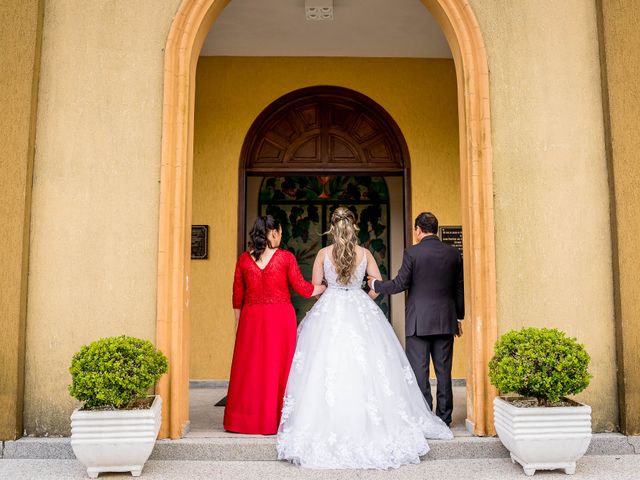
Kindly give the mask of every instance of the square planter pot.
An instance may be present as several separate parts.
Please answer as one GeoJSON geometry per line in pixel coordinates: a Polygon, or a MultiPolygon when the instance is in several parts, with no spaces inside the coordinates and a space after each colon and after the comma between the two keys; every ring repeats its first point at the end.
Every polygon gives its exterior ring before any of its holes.
{"type": "Polygon", "coordinates": [[[510,452],[512,461],[521,464],[526,475],[531,476],[538,470],[564,469],[567,474],[575,473],[576,461],[584,455],[590,443],[592,435],[591,424],[591,407],[582,404],[574,407],[517,407],[499,397],[494,400],[494,419],[496,430],[501,441],[510,452]]]}
{"type": "Polygon", "coordinates": [[[71,445],[76,457],[87,469],[87,474],[92,478],[96,478],[100,472],[130,472],[134,476],[139,476],[154,447],[161,423],[161,407],[162,401],[160,396],[155,396],[151,407],[147,409],[99,411],[83,411],[76,409],[71,416],[71,445]]]}

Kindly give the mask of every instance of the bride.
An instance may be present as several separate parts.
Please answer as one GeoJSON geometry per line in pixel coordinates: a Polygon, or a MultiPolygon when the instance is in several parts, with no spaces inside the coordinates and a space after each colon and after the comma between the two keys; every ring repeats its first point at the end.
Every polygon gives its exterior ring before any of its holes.
{"type": "Polygon", "coordinates": [[[421,461],[419,457],[428,453],[429,447],[425,438],[453,439],[451,431],[428,407],[403,350],[389,322],[374,301],[375,293],[366,294],[361,288],[365,273],[379,279],[380,273],[372,254],[357,244],[357,228],[354,215],[350,210],[339,206],[332,215],[330,232],[335,243],[320,250],[314,262],[312,283],[320,284],[324,278],[328,284],[327,290],[305,317],[298,329],[298,340],[288,381],[277,439],[278,458],[309,468],[328,469],[364,468],[387,469],[421,461]]]}

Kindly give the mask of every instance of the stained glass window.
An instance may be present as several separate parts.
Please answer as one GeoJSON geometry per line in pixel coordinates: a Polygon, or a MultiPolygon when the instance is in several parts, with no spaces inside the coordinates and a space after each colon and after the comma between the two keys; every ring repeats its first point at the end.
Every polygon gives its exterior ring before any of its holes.
{"type": "MultiPolygon", "coordinates": [[[[282,176],[278,177],[265,177],[262,182],[259,198],[259,215],[270,214],[279,220],[283,229],[282,247],[292,252],[296,257],[305,278],[310,280],[315,257],[319,249],[329,244],[331,240],[328,235],[323,235],[329,228],[330,216],[338,206],[347,207],[355,213],[359,229],[359,240],[361,245],[371,251],[378,264],[383,278],[388,278],[390,262],[389,233],[389,193],[384,177],[366,176],[282,176]]],[[[308,300],[294,294],[292,298],[299,322],[314,303],[313,299],[308,300]]],[[[390,318],[390,305],[388,296],[379,296],[376,301],[387,317],[390,318]]]]}

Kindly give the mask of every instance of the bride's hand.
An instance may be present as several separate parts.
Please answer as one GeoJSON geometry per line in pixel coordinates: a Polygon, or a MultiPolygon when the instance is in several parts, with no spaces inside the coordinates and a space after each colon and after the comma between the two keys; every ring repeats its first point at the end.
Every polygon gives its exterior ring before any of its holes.
{"type": "Polygon", "coordinates": [[[318,298],[323,294],[327,287],[324,285],[314,285],[314,290],[312,294],[313,297],[314,295],[317,299],[318,298]]]}

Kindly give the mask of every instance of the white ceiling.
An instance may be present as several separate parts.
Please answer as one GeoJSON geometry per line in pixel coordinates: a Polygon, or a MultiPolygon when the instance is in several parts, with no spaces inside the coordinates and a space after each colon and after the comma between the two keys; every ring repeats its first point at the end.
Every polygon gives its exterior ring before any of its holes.
{"type": "Polygon", "coordinates": [[[306,21],[304,0],[232,0],[212,26],[201,52],[202,56],[323,56],[380,57],[451,58],[451,53],[440,28],[420,0],[334,0],[334,21],[306,21]]]}

